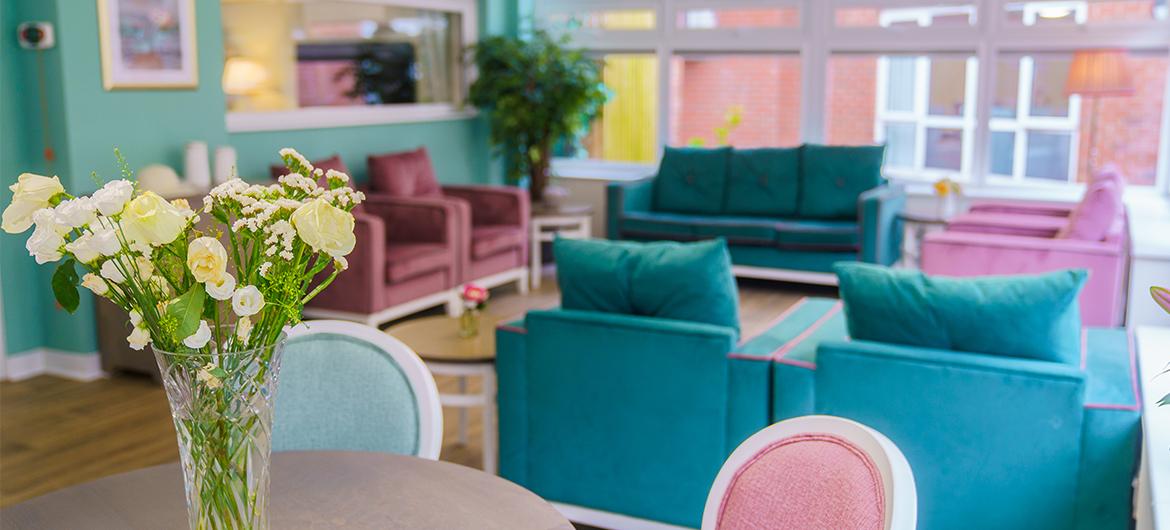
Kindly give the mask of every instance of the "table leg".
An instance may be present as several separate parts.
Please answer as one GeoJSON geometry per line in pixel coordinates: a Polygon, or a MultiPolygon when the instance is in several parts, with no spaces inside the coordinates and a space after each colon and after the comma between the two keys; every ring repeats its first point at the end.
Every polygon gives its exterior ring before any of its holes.
{"type": "Polygon", "coordinates": [[[538,290],[541,284],[542,264],[542,254],[541,227],[537,224],[533,224],[530,236],[530,254],[531,266],[530,273],[532,289],[538,290]]]}
{"type": "Polygon", "coordinates": [[[587,239],[592,237],[592,217],[584,217],[581,224],[581,231],[583,235],[582,238],[587,239]]]}
{"type": "Polygon", "coordinates": [[[497,449],[498,433],[495,415],[496,411],[496,378],[494,366],[487,366],[482,376],[482,394],[484,399],[483,412],[483,468],[486,473],[493,475],[497,474],[497,467],[498,453],[497,449]]]}
{"type": "MultiPolygon", "coordinates": [[[[458,423],[458,439],[460,445],[467,445],[468,416],[466,407],[459,407],[458,412],[459,416],[458,423]]],[[[464,376],[458,376],[458,390],[460,395],[467,395],[467,378],[464,376]]]]}

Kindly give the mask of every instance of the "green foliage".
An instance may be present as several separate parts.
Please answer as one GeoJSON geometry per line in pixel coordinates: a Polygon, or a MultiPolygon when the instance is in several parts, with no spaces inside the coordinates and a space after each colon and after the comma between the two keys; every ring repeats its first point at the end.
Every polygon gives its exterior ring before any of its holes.
{"type": "Polygon", "coordinates": [[[509,180],[516,181],[526,174],[538,179],[547,168],[552,146],[559,140],[576,138],[585,133],[589,123],[597,114],[607,98],[607,92],[601,81],[601,65],[581,51],[567,47],[567,38],[555,39],[546,32],[538,31],[529,39],[500,36],[484,38],[472,49],[479,76],[470,88],[470,101],[487,115],[491,127],[490,142],[504,157],[509,180]]]}
{"type": "Polygon", "coordinates": [[[74,259],[68,259],[60,264],[55,271],[51,280],[51,286],[58,304],[63,308],[70,313],[75,312],[79,305],[79,295],[78,288],[79,278],[74,266],[74,259]]]}
{"type": "Polygon", "coordinates": [[[177,327],[173,336],[181,339],[193,335],[198,328],[204,309],[205,290],[201,284],[195,283],[186,293],[167,306],[166,313],[177,321],[177,327]]]}

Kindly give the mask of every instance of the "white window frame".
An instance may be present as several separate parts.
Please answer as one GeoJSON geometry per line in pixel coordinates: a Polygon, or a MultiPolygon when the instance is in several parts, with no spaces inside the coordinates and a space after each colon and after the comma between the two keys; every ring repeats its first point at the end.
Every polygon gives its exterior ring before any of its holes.
{"type": "MultiPolygon", "coordinates": [[[[1080,117],[1058,122],[1018,115],[1015,121],[991,117],[991,100],[994,94],[997,61],[1000,55],[1074,51],[1080,49],[1108,47],[1157,52],[1170,58],[1170,17],[1157,10],[1150,20],[1100,24],[1038,24],[1031,26],[1006,22],[1005,7],[1020,0],[543,0],[535,3],[535,16],[562,9],[645,8],[656,10],[656,28],[643,31],[597,31],[571,34],[573,44],[603,53],[608,52],[656,53],[659,60],[659,145],[667,145],[669,125],[671,59],[675,54],[700,53],[724,54],[778,52],[799,54],[801,59],[802,93],[801,135],[804,142],[824,142],[828,112],[823,112],[827,98],[827,63],[834,54],[901,54],[922,55],[956,53],[971,55],[976,63],[976,76],[968,75],[968,94],[965,109],[963,166],[970,188],[990,189],[989,193],[1039,187],[1050,190],[1054,186],[1075,189],[1073,185],[1040,179],[1022,178],[1023,168],[1010,179],[990,174],[990,137],[992,131],[1018,130],[1016,143],[1023,142],[1025,130],[1063,130],[1080,117]],[[793,28],[689,29],[677,27],[677,12],[688,9],[753,8],[799,6],[802,24],[793,28]],[[971,27],[904,25],[888,27],[835,27],[834,16],[837,8],[874,6],[886,9],[885,21],[891,25],[900,16],[919,21],[932,9],[975,9],[971,27]]],[[[554,160],[554,171],[569,167],[575,175],[589,173],[591,168],[601,168],[608,178],[623,171],[637,177],[653,171],[653,165],[577,160],[554,160]]],[[[1170,189],[1170,81],[1163,111],[1156,189],[1170,189]]],[[[1087,14],[1087,5],[1095,0],[1055,0],[1087,14]]],[[[903,175],[890,171],[896,178],[925,179],[935,177],[928,172],[903,175]]],[[[1026,146],[1017,146],[1016,164],[1025,164],[1026,146]]],[[[1070,162],[1070,172],[1078,166],[1075,159],[1070,162]]],[[[921,123],[935,123],[923,115],[921,123]]]]}
{"type": "Polygon", "coordinates": [[[1015,118],[1002,118],[992,117],[989,126],[990,132],[1013,132],[1013,166],[1011,175],[995,174],[991,169],[989,143],[989,152],[988,173],[991,180],[1054,184],[1057,181],[1026,176],[1027,140],[1027,133],[1031,131],[1065,133],[1070,134],[1070,152],[1069,171],[1066,179],[1066,183],[1074,183],[1078,173],[1080,137],[1079,133],[1080,117],[1080,95],[1070,95],[1068,99],[1069,115],[1064,117],[1031,116],[1031,112],[1034,77],[1034,58],[1026,55],[1020,57],[1018,68],[1017,101],[1015,118]]]}
{"type": "MultiPolygon", "coordinates": [[[[467,119],[476,116],[475,110],[465,106],[463,102],[464,94],[456,94],[456,101],[451,103],[413,103],[361,106],[311,107],[273,111],[225,111],[226,129],[230,133],[311,129],[467,119]]],[[[462,37],[461,42],[468,46],[478,40],[477,0],[337,0],[343,1],[422,9],[455,13],[460,16],[462,37]]],[[[463,64],[463,78],[467,78],[468,66],[463,64]]]]}

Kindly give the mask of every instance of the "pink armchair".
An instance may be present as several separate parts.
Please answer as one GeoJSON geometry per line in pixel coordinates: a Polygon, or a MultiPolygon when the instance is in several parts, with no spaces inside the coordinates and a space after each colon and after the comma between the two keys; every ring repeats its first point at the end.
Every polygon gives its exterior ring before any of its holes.
{"type": "Polygon", "coordinates": [[[498,186],[443,186],[439,184],[426,149],[421,147],[416,150],[368,157],[370,181],[367,196],[377,198],[383,198],[405,204],[420,202],[446,205],[452,214],[456,240],[457,284],[475,282],[486,288],[516,281],[521,292],[526,292],[528,276],[527,270],[529,202],[527,191],[518,188],[498,186]]]}

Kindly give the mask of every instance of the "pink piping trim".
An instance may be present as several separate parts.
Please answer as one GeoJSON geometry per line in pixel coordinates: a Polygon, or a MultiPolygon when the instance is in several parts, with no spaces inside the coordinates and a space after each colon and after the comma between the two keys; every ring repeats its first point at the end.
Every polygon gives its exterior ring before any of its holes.
{"type": "Polygon", "coordinates": [[[841,446],[858,457],[865,465],[869,473],[875,496],[878,500],[879,519],[884,521],[886,508],[885,501],[884,484],[875,464],[869,454],[848,441],[833,435],[818,433],[801,433],[771,443],[762,449],[740,467],[736,471],[723,494],[715,526],[718,527],[726,512],[726,508],[731,492],[743,473],[760,459],[768,453],[783,446],[806,441],[823,441],[841,446]]]}
{"type": "Polygon", "coordinates": [[[777,324],[785,320],[799,308],[804,305],[808,298],[806,297],[802,297],[796,302],[771,321],[759,332],[749,338],[742,339],[737,346],[742,346],[748,342],[757,338],[773,328],[777,324]]]}
{"type": "Polygon", "coordinates": [[[806,361],[792,360],[780,358],[781,359],[775,359],[773,362],[780,364],[782,364],[815,370],[816,368],[816,364],[811,362],[806,361]]]}
{"type": "Polygon", "coordinates": [[[520,334],[525,335],[528,333],[527,329],[517,326],[505,324],[497,325],[497,330],[500,330],[520,334]]]}
{"type": "Polygon", "coordinates": [[[1136,360],[1136,352],[1135,337],[1132,330],[1127,330],[1127,336],[1129,355],[1131,387],[1135,402],[1129,405],[1116,404],[1086,403],[1083,407],[1087,409],[1117,410],[1136,411],[1141,409],[1141,394],[1138,379],[1136,360]]]}
{"type": "Polygon", "coordinates": [[[772,357],[774,362],[779,362],[793,349],[814,333],[830,319],[842,310],[843,305],[841,301],[838,301],[822,316],[807,328],[791,340],[773,352],[772,357]]]}

